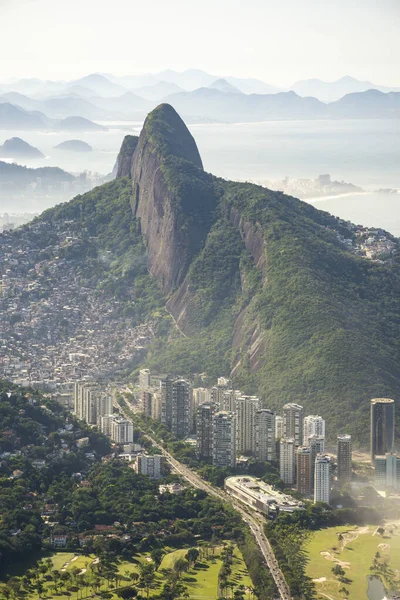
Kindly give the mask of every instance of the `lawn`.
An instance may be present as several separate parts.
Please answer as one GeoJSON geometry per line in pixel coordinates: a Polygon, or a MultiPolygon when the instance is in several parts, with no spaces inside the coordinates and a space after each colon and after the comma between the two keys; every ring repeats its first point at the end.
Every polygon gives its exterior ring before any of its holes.
{"type": "Polygon", "coordinates": [[[395,582],[400,580],[400,526],[387,527],[383,535],[378,535],[376,526],[357,527],[353,526],[342,526],[320,530],[311,535],[306,547],[309,557],[309,562],[306,573],[315,581],[316,589],[320,593],[319,598],[323,599],[342,600],[345,594],[338,592],[343,586],[350,592],[349,598],[359,600],[367,599],[367,576],[371,573],[370,568],[373,563],[376,552],[380,554],[379,562],[389,561],[389,568],[394,573],[384,576],[387,587],[392,587],[389,582],[390,578],[395,582]],[[346,571],[344,576],[348,581],[344,583],[339,581],[338,577],[333,574],[332,569],[337,563],[346,571]]]}
{"type": "MultiPolygon", "coordinates": [[[[195,566],[182,574],[182,582],[186,585],[190,598],[194,600],[215,600],[218,596],[218,577],[222,564],[220,556],[222,546],[207,549],[198,560],[195,566]]],[[[75,567],[79,569],[86,569],[95,559],[94,555],[87,556],[64,552],[56,552],[51,556],[55,571],[70,570],[75,567]]],[[[166,553],[159,568],[156,573],[153,586],[149,591],[150,598],[158,595],[166,578],[166,571],[172,569],[176,560],[184,557],[188,549],[172,550],[166,553]]],[[[247,569],[239,550],[235,545],[230,580],[233,589],[240,584],[252,588],[252,583],[248,574],[247,569]]],[[[150,553],[142,553],[134,562],[124,561],[118,565],[118,570],[124,577],[129,572],[139,572],[140,563],[148,562],[150,553]]],[[[44,597],[48,599],[53,597],[59,600],[73,600],[82,595],[81,591],[68,594],[59,592],[56,596],[52,591],[52,582],[44,581],[44,597]]],[[[29,600],[40,600],[36,592],[29,595],[29,600]]],[[[89,584],[87,591],[89,596],[94,592],[89,584]]],[[[121,581],[122,587],[129,585],[127,581],[121,581]]],[[[118,599],[117,595],[110,590],[113,599],[118,599]]],[[[106,590],[105,584],[101,589],[106,590]]],[[[84,589],[83,593],[84,597],[86,593],[84,589]]]]}

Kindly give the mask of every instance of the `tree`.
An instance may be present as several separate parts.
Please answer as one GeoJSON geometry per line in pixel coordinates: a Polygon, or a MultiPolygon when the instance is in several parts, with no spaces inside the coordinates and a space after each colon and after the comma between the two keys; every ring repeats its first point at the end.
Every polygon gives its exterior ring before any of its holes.
{"type": "Polygon", "coordinates": [[[181,577],[182,573],[188,569],[188,561],[183,558],[178,558],[175,562],[173,566],[174,571],[177,575],[178,579],[181,577]]]}
{"type": "Polygon", "coordinates": [[[190,565],[195,565],[197,560],[199,556],[199,550],[196,548],[190,548],[185,555],[186,560],[187,560],[190,565]]]}
{"type": "Polygon", "coordinates": [[[154,548],[151,552],[151,557],[156,567],[157,570],[160,565],[164,554],[162,550],[159,548],[154,548]]]}
{"type": "Polygon", "coordinates": [[[339,564],[335,564],[335,565],[332,569],[333,574],[337,576],[344,576],[345,574],[345,572],[343,568],[339,564]]]}

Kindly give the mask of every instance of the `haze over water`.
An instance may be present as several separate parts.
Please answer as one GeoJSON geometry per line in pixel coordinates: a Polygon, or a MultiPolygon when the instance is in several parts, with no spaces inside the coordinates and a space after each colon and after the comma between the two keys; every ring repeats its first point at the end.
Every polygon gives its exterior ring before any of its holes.
{"type": "MultiPolygon", "coordinates": [[[[359,120],[318,121],[275,121],[259,123],[188,125],[198,145],[206,170],[225,178],[257,181],[282,179],[286,176],[293,178],[314,178],[323,173],[329,173],[333,179],[350,182],[371,192],[380,188],[400,188],[400,120],[359,120]]],[[[12,135],[17,135],[38,148],[46,155],[46,159],[32,162],[28,166],[57,166],[73,172],[91,170],[106,174],[112,170],[123,137],[126,133],[139,134],[141,123],[113,123],[107,132],[86,134],[23,132],[0,132],[0,143],[12,135]],[[57,143],[72,138],[79,138],[93,146],[94,152],[86,154],[60,152],[52,149],[57,143]]],[[[355,222],[384,228],[400,236],[400,195],[381,194],[355,195],[313,201],[316,207],[355,222]]]]}

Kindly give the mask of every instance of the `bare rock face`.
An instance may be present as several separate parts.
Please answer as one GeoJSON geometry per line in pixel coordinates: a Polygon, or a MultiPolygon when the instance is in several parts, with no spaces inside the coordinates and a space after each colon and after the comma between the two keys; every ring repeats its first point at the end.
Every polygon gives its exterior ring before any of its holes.
{"type": "Polygon", "coordinates": [[[168,297],[183,281],[193,256],[199,251],[211,225],[212,211],[215,204],[215,196],[211,177],[204,172],[201,159],[193,137],[182,120],[171,106],[162,104],[150,113],[146,120],[133,156],[131,171],[133,183],[133,194],[132,207],[135,217],[140,220],[141,230],[147,244],[149,267],[150,273],[160,279],[163,289],[168,297]]]}
{"type": "Polygon", "coordinates": [[[113,173],[116,178],[125,177],[131,177],[131,172],[133,157],[134,152],[137,146],[139,140],[138,136],[127,135],[124,139],[115,164],[113,171],[113,173]]]}

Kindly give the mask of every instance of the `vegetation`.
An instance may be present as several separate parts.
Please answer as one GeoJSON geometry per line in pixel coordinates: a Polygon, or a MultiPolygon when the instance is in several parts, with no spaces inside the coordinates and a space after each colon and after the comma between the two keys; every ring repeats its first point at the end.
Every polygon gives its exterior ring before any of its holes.
{"type": "Polygon", "coordinates": [[[348,525],[331,527],[313,533],[309,537],[304,548],[308,558],[306,570],[308,576],[317,580],[315,584],[317,592],[327,594],[334,600],[341,600],[345,597],[354,598],[362,598],[367,596],[367,576],[372,575],[379,577],[390,591],[398,591],[400,582],[397,574],[400,567],[400,536],[397,528],[383,536],[378,534],[376,526],[354,527],[348,525]],[[343,587],[347,590],[347,594],[343,591],[343,587]]]}

